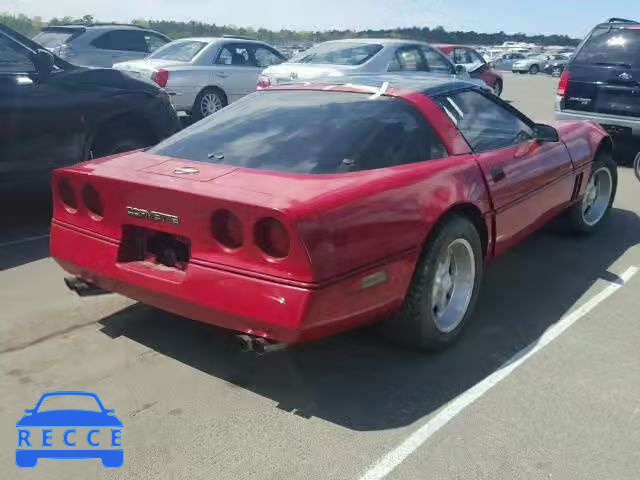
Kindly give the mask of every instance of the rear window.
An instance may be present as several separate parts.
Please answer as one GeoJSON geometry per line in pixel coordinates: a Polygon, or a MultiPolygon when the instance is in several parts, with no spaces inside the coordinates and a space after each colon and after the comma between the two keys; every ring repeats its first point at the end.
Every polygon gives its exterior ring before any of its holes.
{"type": "Polygon", "coordinates": [[[296,63],[324,64],[345,65],[360,65],[367,61],[383,48],[381,44],[375,44],[351,42],[328,42],[316,46],[304,52],[297,57],[292,59],[291,62],[296,63]]]}
{"type": "Polygon", "coordinates": [[[403,100],[387,97],[374,97],[370,94],[289,90],[285,91],[260,91],[249,95],[159,144],[150,153],[189,160],[233,166],[294,173],[327,174],[381,168],[445,157],[447,153],[431,127],[415,108],[403,100]]]}
{"type": "Polygon", "coordinates": [[[198,41],[185,41],[181,42],[172,42],[160,48],[150,55],[150,58],[157,59],[162,59],[187,62],[192,60],[207,44],[206,42],[198,41]]]}
{"type": "Polygon", "coordinates": [[[620,28],[598,27],[592,34],[577,54],[574,61],[577,64],[612,66],[620,66],[630,68],[636,68],[640,67],[640,27],[634,28],[620,28]]]}
{"type": "Polygon", "coordinates": [[[33,38],[34,41],[44,47],[49,49],[58,47],[70,41],[85,32],[85,29],[81,28],[45,28],[33,38]]]}

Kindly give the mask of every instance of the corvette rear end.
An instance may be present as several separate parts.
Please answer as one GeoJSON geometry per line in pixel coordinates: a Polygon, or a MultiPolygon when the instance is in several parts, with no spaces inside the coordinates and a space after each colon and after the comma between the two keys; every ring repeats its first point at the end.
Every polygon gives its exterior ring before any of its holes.
{"type": "Polygon", "coordinates": [[[115,292],[171,312],[249,334],[289,343],[315,337],[322,331],[347,328],[384,311],[400,294],[398,282],[387,282],[412,266],[405,260],[397,260],[383,268],[373,267],[345,280],[317,281],[323,275],[314,274],[302,232],[312,241],[314,233],[298,210],[285,198],[231,187],[233,176],[220,183],[233,170],[222,166],[198,165],[200,172],[190,179],[180,177],[178,161],[139,154],[110,159],[98,165],[84,165],[57,171],[54,180],[55,207],[51,233],[51,253],[60,265],[84,284],[115,292]],[[124,162],[138,170],[128,175],[119,170],[124,162]],[[351,319],[347,324],[340,322],[341,317],[351,319]],[[371,302],[371,295],[378,296],[378,302],[371,302]]]}

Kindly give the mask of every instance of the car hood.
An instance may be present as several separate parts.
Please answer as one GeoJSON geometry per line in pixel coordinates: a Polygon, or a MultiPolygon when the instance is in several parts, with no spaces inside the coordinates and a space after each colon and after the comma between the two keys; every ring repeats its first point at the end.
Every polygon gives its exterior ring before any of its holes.
{"type": "Polygon", "coordinates": [[[57,427],[59,426],[64,427],[68,426],[85,427],[102,426],[109,427],[122,426],[122,422],[114,415],[109,415],[105,413],[95,411],[79,410],[51,410],[23,416],[17,423],[16,426],[21,427],[39,426],[57,427]]]}

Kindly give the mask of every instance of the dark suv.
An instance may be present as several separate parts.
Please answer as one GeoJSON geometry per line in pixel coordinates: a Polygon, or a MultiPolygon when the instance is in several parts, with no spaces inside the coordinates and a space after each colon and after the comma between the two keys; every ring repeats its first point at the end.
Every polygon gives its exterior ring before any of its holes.
{"type": "Polygon", "coordinates": [[[561,120],[590,120],[601,124],[619,144],[626,144],[628,140],[640,140],[640,22],[612,17],[608,22],[596,26],[578,48],[561,77],[558,89],[556,105],[556,117],[561,120]]]}
{"type": "Polygon", "coordinates": [[[121,72],[110,69],[92,69],[75,66],[55,56],[31,40],[0,23],[0,191],[11,186],[22,187],[48,182],[48,175],[53,168],[69,165],[88,159],[148,146],[154,144],[175,132],[179,126],[178,118],[166,92],[147,82],[134,79],[121,72]]]}

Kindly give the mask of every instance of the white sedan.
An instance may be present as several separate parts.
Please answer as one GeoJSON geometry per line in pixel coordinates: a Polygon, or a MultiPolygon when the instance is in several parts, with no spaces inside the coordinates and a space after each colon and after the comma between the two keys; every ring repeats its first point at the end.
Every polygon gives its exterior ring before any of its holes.
{"type": "Polygon", "coordinates": [[[134,77],[154,82],[168,92],[177,110],[191,114],[194,120],[205,117],[255,90],[258,77],[265,68],[285,61],[285,57],[273,47],[263,42],[243,37],[223,37],[219,38],[188,38],[174,41],[162,47],[145,59],[114,64],[114,68],[123,71],[134,77]]]}
{"type": "Polygon", "coordinates": [[[475,83],[479,81],[472,80],[464,67],[456,67],[446,56],[426,43],[408,40],[388,39],[367,39],[360,38],[325,42],[317,45],[285,63],[268,67],[260,76],[257,88],[265,88],[272,85],[315,79],[328,76],[359,75],[373,75],[391,72],[403,74],[451,77],[475,83]]]}

